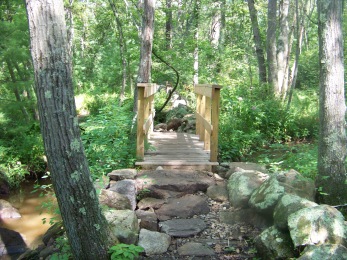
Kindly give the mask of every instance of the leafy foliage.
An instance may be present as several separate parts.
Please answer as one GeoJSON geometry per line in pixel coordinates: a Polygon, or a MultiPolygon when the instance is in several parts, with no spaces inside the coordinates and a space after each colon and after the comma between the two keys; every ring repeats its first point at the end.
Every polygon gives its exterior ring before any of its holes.
{"type": "Polygon", "coordinates": [[[129,260],[136,259],[134,258],[140,255],[138,254],[144,251],[144,250],[142,247],[131,244],[130,245],[121,243],[114,246],[113,246],[109,249],[109,253],[111,253],[111,260],[129,260]]]}
{"type": "Polygon", "coordinates": [[[114,103],[115,96],[103,97],[109,101],[105,107],[100,108],[98,114],[88,116],[85,122],[81,123],[80,126],[82,130],[82,137],[91,172],[93,177],[97,178],[115,169],[132,167],[135,160],[135,147],[136,141],[132,131],[133,125],[132,121],[133,119],[132,104],[131,100],[125,100],[124,105],[120,107],[114,103]]]}

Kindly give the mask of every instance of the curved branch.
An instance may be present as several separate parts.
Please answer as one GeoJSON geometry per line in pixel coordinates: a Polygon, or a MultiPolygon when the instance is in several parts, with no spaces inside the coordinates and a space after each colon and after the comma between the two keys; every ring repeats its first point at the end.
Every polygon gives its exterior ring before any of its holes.
{"type": "Polygon", "coordinates": [[[176,76],[176,81],[175,85],[172,90],[173,91],[170,91],[169,95],[166,100],[165,102],[159,110],[158,112],[161,112],[165,107],[171,98],[174,91],[177,89],[179,81],[179,74],[177,70],[169,63],[159,56],[153,48],[152,51],[153,55],[158,59],[169,67],[175,72],[176,76]]]}

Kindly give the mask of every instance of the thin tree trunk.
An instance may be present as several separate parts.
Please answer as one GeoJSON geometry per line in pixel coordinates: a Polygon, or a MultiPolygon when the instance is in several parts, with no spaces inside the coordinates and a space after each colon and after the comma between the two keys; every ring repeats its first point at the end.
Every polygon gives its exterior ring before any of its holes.
{"type": "Polygon", "coordinates": [[[345,161],[347,153],[347,144],[345,114],[346,109],[344,91],[344,69],[343,46],[342,10],[343,8],[341,0],[317,0],[318,10],[319,51],[320,69],[320,128],[318,158],[318,172],[316,180],[316,187],[327,195],[318,192],[317,198],[320,203],[333,205],[346,203],[347,199],[346,176],[345,161]]]}
{"type": "Polygon", "coordinates": [[[41,130],[49,168],[51,173],[52,182],[74,259],[109,259],[108,253],[110,234],[107,222],[101,211],[90,174],[81,139],[74,98],[71,70],[71,57],[68,52],[68,43],[66,26],[65,22],[63,1],[53,0],[44,0],[40,1],[26,0],[31,44],[31,51],[34,67],[36,92],[40,117],[41,130]]]}
{"type": "Polygon", "coordinates": [[[194,23],[194,33],[195,47],[193,55],[194,59],[193,70],[194,70],[193,79],[193,85],[198,84],[199,80],[199,20],[200,4],[200,0],[195,0],[194,7],[193,15],[194,23]]]}
{"type": "MultiPolygon", "coordinates": [[[[142,25],[141,42],[140,61],[138,75],[137,79],[137,83],[149,83],[151,79],[151,70],[152,58],[151,60],[153,42],[154,28],[154,20],[155,4],[155,0],[144,0],[144,4],[143,7],[144,9],[142,25]]],[[[134,102],[134,112],[137,112],[137,88],[135,85],[134,102]]]]}
{"type": "Polygon", "coordinates": [[[292,73],[290,83],[290,88],[288,96],[287,110],[289,110],[291,103],[294,90],[296,86],[297,75],[298,71],[299,60],[301,52],[302,42],[304,30],[304,23],[303,25],[304,19],[304,17],[306,14],[304,10],[300,18],[299,15],[299,7],[298,0],[295,0],[296,10],[296,32],[297,30],[296,39],[296,45],[295,60],[292,69],[292,73]]]}
{"type": "Polygon", "coordinates": [[[258,22],[257,13],[256,8],[255,10],[254,0],[248,0],[248,6],[250,14],[252,27],[253,31],[253,36],[255,47],[258,65],[259,81],[261,83],[266,83],[267,81],[266,70],[266,66],[262,41],[261,38],[258,22]]]}
{"type": "Polygon", "coordinates": [[[276,52],[277,54],[276,35],[276,20],[277,4],[277,0],[269,0],[268,3],[268,16],[267,39],[267,53],[268,75],[268,82],[271,87],[272,87],[273,91],[274,94],[279,92],[278,85],[277,70],[278,72],[277,65],[277,59],[276,52]]]}
{"type": "Polygon", "coordinates": [[[165,32],[166,38],[166,48],[167,50],[172,49],[172,29],[172,6],[171,4],[172,0],[166,0],[166,12],[165,10],[166,16],[166,34],[165,32]]]}
{"type": "Polygon", "coordinates": [[[122,62],[122,84],[120,92],[119,105],[122,105],[123,99],[124,101],[125,92],[127,77],[127,65],[126,52],[127,54],[126,48],[126,44],[123,33],[123,27],[118,13],[117,8],[113,0],[109,0],[109,2],[115,17],[117,28],[119,35],[120,54],[122,62]]]}
{"type": "Polygon", "coordinates": [[[13,92],[15,96],[16,100],[19,105],[21,111],[23,115],[26,120],[29,120],[29,115],[22,101],[22,99],[20,95],[20,92],[16,85],[18,84],[17,81],[12,65],[10,60],[6,59],[5,63],[6,62],[9,72],[13,85],[13,92]]]}
{"type": "Polygon", "coordinates": [[[288,21],[289,9],[289,0],[280,0],[280,29],[278,41],[277,55],[278,73],[278,92],[274,94],[279,97],[283,97],[283,95],[287,92],[288,84],[288,73],[289,65],[288,67],[289,59],[289,25],[288,21]]]}

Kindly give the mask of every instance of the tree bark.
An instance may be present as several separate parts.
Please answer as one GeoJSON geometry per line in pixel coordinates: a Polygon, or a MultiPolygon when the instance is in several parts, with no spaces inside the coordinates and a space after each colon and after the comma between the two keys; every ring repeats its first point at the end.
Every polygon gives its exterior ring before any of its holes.
{"type": "Polygon", "coordinates": [[[194,7],[193,15],[194,23],[194,33],[195,47],[193,55],[194,60],[193,67],[194,74],[193,75],[193,85],[198,84],[199,74],[199,20],[200,4],[200,0],[195,0],[194,7]]]}
{"type": "Polygon", "coordinates": [[[44,0],[40,1],[26,0],[31,44],[31,51],[35,75],[35,90],[37,97],[41,128],[48,164],[51,174],[52,182],[74,259],[108,259],[109,235],[107,222],[100,209],[97,196],[92,182],[81,139],[74,98],[71,70],[71,58],[68,52],[68,46],[67,31],[64,16],[63,0],[44,0]]]}
{"type": "Polygon", "coordinates": [[[320,129],[319,140],[318,163],[318,172],[316,180],[316,186],[318,190],[329,195],[324,196],[321,192],[317,194],[318,202],[333,205],[347,203],[347,196],[346,177],[345,162],[347,151],[346,129],[345,114],[346,109],[344,91],[344,70],[343,47],[342,18],[342,12],[343,8],[341,0],[317,0],[318,14],[319,47],[320,69],[320,129]]]}
{"type": "MultiPolygon", "coordinates": [[[[153,42],[154,28],[154,20],[155,4],[155,0],[144,0],[143,11],[144,11],[143,15],[142,26],[141,40],[140,61],[138,75],[137,79],[137,83],[149,83],[151,79],[151,68],[152,60],[151,58],[153,42]]],[[[134,98],[134,112],[137,112],[137,87],[135,87],[134,98]]]]}
{"type": "Polygon", "coordinates": [[[274,92],[276,96],[282,97],[286,94],[288,87],[289,65],[288,67],[289,59],[289,25],[288,21],[289,9],[289,0],[280,0],[280,28],[278,42],[277,53],[278,75],[278,91],[274,92]]]}
{"type": "Polygon", "coordinates": [[[277,54],[276,35],[276,20],[277,4],[277,0],[269,0],[268,2],[268,6],[267,39],[267,53],[268,75],[268,82],[271,87],[272,87],[273,91],[273,93],[278,93],[278,85],[277,70],[278,72],[277,65],[277,59],[276,52],[277,54]]]}
{"type": "Polygon", "coordinates": [[[253,37],[256,51],[256,53],[258,64],[259,82],[262,83],[266,83],[267,81],[266,70],[266,66],[263,47],[262,46],[262,42],[259,28],[257,15],[257,11],[254,4],[254,0],[248,0],[248,6],[250,14],[251,21],[253,33],[253,37]]]}

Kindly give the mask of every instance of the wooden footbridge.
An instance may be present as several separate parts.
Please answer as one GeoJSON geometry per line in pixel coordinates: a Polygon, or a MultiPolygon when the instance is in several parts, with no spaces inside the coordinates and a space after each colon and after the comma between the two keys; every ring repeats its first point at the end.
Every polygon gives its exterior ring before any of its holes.
{"type": "Polygon", "coordinates": [[[157,84],[143,83],[138,83],[138,105],[137,128],[137,151],[136,149],[137,162],[134,164],[144,169],[152,169],[162,165],[163,168],[178,169],[196,169],[213,171],[214,166],[218,165],[217,159],[218,151],[218,133],[220,93],[221,86],[218,85],[204,84],[195,85],[194,89],[196,96],[196,134],[192,134],[175,132],[157,132],[153,131],[153,126],[155,113],[154,108],[154,95],[158,90],[157,84]]]}

